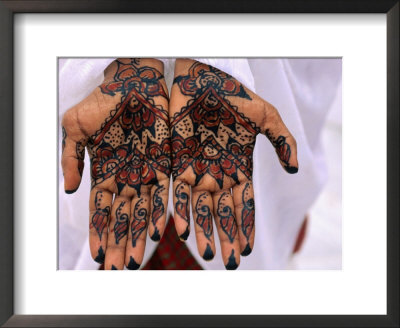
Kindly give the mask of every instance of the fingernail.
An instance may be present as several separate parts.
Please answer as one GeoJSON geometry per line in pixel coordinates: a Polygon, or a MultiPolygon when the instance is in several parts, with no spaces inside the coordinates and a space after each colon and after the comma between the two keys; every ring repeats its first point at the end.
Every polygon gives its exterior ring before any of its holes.
{"type": "Polygon", "coordinates": [[[104,262],[105,256],[104,252],[102,248],[102,246],[100,246],[100,248],[98,250],[98,254],[94,260],[95,261],[100,264],[103,264],[104,262]]]}
{"type": "Polygon", "coordinates": [[[75,193],[76,192],[78,188],[77,188],[73,190],[65,190],[65,193],[70,194],[75,193]]]}
{"type": "Polygon", "coordinates": [[[130,260],[127,267],[130,270],[135,270],[139,269],[140,265],[141,264],[139,264],[134,260],[132,256],[130,256],[130,260]]]}
{"type": "Polygon", "coordinates": [[[288,173],[293,174],[297,173],[298,172],[298,168],[297,167],[289,166],[285,166],[284,168],[288,173]]]}
{"type": "Polygon", "coordinates": [[[180,235],[179,237],[181,240],[182,241],[186,241],[188,237],[190,232],[189,227],[190,226],[187,226],[185,232],[180,235]]]}
{"type": "Polygon", "coordinates": [[[118,270],[113,264],[111,267],[111,270],[118,270]]]}
{"type": "Polygon", "coordinates": [[[236,260],[234,254],[234,250],[232,248],[232,252],[228,260],[228,262],[225,266],[227,270],[236,270],[238,267],[238,263],[237,265],[236,260]]]}
{"type": "Polygon", "coordinates": [[[252,250],[249,245],[248,242],[245,248],[242,252],[241,255],[244,256],[248,256],[252,251],[252,250]]]}
{"type": "Polygon", "coordinates": [[[203,255],[203,259],[207,261],[209,261],[213,259],[214,258],[214,254],[209,244],[208,243],[205,251],[203,255]]]}

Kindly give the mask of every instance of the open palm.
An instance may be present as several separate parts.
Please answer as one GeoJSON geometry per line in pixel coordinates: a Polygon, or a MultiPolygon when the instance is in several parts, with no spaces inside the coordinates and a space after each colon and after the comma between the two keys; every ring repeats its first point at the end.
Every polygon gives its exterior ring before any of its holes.
{"type": "Polygon", "coordinates": [[[227,269],[236,269],[240,262],[240,254],[244,256],[250,254],[254,244],[254,226],[255,208],[252,181],[253,153],[257,133],[264,133],[272,143],[284,168],[290,173],[297,173],[296,142],[284,124],[275,108],[252,92],[231,76],[213,67],[191,60],[181,59],[176,62],[174,83],[171,94],[170,107],[172,147],[172,173],[174,181],[174,203],[176,228],[181,239],[187,239],[189,234],[189,219],[190,197],[195,225],[198,250],[204,259],[211,260],[215,253],[215,244],[213,234],[213,216],[218,230],[224,264],[227,269]]]}
{"type": "Polygon", "coordinates": [[[89,238],[91,253],[94,259],[101,264],[105,261],[105,269],[123,269],[124,264],[130,269],[138,269],[143,259],[147,230],[154,241],[160,240],[165,225],[170,169],[170,140],[168,116],[168,95],[162,72],[162,62],[150,59],[120,59],[115,61],[105,70],[105,81],[80,103],[66,112],[62,121],[63,139],[62,164],[65,181],[65,189],[68,194],[74,192],[79,186],[83,169],[85,147],[87,147],[91,162],[91,180],[89,238]]]}

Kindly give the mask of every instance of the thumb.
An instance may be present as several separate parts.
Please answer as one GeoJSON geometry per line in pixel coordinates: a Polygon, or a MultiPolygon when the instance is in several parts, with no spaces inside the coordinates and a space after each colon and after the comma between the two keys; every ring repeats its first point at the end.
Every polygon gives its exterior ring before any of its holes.
{"type": "Polygon", "coordinates": [[[288,173],[293,174],[298,172],[297,149],[297,144],[295,139],[286,126],[283,121],[275,107],[267,103],[266,107],[266,111],[265,134],[271,143],[274,147],[280,162],[282,166],[288,173]]]}
{"type": "Polygon", "coordinates": [[[64,178],[64,189],[67,194],[72,194],[78,189],[80,184],[84,166],[85,148],[87,140],[81,131],[77,120],[77,116],[72,114],[74,112],[67,112],[64,116],[62,122],[62,157],[61,161],[64,178]]]}

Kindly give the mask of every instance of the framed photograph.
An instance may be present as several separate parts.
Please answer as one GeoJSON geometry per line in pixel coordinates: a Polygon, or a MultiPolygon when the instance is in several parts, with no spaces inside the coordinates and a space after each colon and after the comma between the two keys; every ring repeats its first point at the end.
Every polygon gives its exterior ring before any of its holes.
{"type": "Polygon", "coordinates": [[[165,2],[109,1],[0,1],[1,121],[1,189],[0,252],[3,262],[0,272],[0,324],[6,327],[55,326],[170,326],[363,327],[399,327],[398,251],[399,185],[399,1],[244,1],[187,3],[180,1],[165,2]]]}

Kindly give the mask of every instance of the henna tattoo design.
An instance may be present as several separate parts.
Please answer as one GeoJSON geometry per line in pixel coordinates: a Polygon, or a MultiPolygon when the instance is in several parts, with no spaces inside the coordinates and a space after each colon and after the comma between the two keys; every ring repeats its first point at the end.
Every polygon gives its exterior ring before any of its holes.
{"type": "Polygon", "coordinates": [[[153,200],[153,208],[151,220],[155,230],[151,238],[154,241],[159,241],[161,237],[158,229],[156,224],[161,217],[164,213],[164,206],[161,196],[160,198],[161,191],[162,193],[165,189],[164,185],[159,185],[155,191],[154,193],[153,200]]]}
{"type": "Polygon", "coordinates": [[[62,153],[63,153],[65,148],[67,135],[66,131],[64,127],[62,127],[62,153]]]}
{"type": "Polygon", "coordinates": [[[131,226],[132,242],[132,247],[136,247],[136,242],[144,230],[146,229],[147,225],[147,211],[145,208],[141,207],[143,205],[144,201],[141,197],[138,202],[136,204],[134,208],[133,214],[133,218],[131,226]]]}
{"type": "Polygon", "coordinates": [[[218,204],[217,213],[220,218],[220,224],[224,233],[228,236],[230,243],[233,243],[235,237],[237,232],[236,221],[235,223],[235,218],[232,212],[232,208],[228,205],[227,204],[227,199],[230,195],[226,192],[224,192],[220,197],[218,201],[218,204]]]}
{"type": "Polygon", "coordinates": [[[212,215],[209,206],[204,204],[208,197],[206,191],[199,196],[199,197],[196,203],[195,209],[197,214],[196,222],[202,229],[206,238],[209,240],[213,232],[212,219],[212,215]]]}
{"type": "Polygon", "coordinates": [[[189,222],[190,218],[189,207],[189,195],[185,192],[184,191],[184,183],[182,182],[177,185],[177,186],[175,190],[175,194],[177,199],[177,201],[175,205],[176,213],[188,224],[184,233],[179,236],[186,241],[189,234],[189,222]]]}
{"type": "Polygon", "coordinates": [[[274,147],[279,158],[285,165],[284,166],[285,170],[289,173],[295,173],[299,172],[297,167],[290,166],[289,161],[290,161],[291,153],[291,149],[290,145],[286,142],[286,137],[281,135],[276,138],[275,138],[268,128],[265,133],[265,134],[270,141],[274,147]]]}
{"type": "Polygon", "coordinates": [[[101,85],[100,89],[103,94],[114,96],[118,93],[122,95],[121,100],[110,114],[101,127],[88,141],[88,149],[91,156],[91,165],[92,187],[114,176],[119,194],[126,185],[135,189],[140,198],[140,185],[151,185],[157,183],[157,171],[169,176],[171,167],[168,113],[162,106],[156,104],[155,97],[169,98],[161,82],[164,78],[158,70],[147,66],[139,67],[140,59],[132,59],[128,64],[117,60],[117,70],[112,81],[106,84],[101,85]]]}
{"type": "Polygon", "coordinates": [[[242,201],[243,205],[242,214],[242,226],[241,228],[244,235],[246,237],[247,243],[245,250],[242,253],[242,255],[248,255],[251,251],[249,244],[249,240],[254,227],[255,215],[255,209],[254,200],[250,192],[250,187],[251,187],[250,183],[246,183],[242,193],[242,201]]]}
{"type": "Polygon", "coordinates": [[[248,100],[252,100],[241,84],[231,76],[213,67],[196,62],[189,69],[188,75],[176,77],[174,81],[178,86],[182,94],[191,98],[179,113],[174,114],[172,123],[173,173],[174,180],[181,175],[188,167],[192,168],[196,177],[195,185],[198,185],[203,176],[207,174],[214,178],[222,190],[225,176],[232,178],[235,182],[239,183],[238,171],[240,171],[247,179],[251,179],[252,173],[252,157],[256,135],[259,131],[255,124],[238,111],[238,107],[231,104],[227,97],[240,97],[248,100]]]}
{"type": "Polygon", "coordinates": [[[122,201],[115,213],[116,217],[116,222],[114,226],[115,240],[117,245],[118,243],[119,245],[119,241],[127,235],[129,222],[129,218],[127,214],[123,213],[121,214],[123,206],[125,205],[125,201],[122,201]]]}
{"type": "Polygon", "coordinates": [[[111,207],[107,206],[104,208],[101,207],[101,203],[103,196],[103,192],[99,190],[96,194],[95,199],[95,206],[96,210],[92,217],[91,221],[93,226],[96,230],[99,236],[100,241],[101,241],[102,235],[104,228],[108,226],[107,225],[110,213],[110,208],[111,207]]]}

